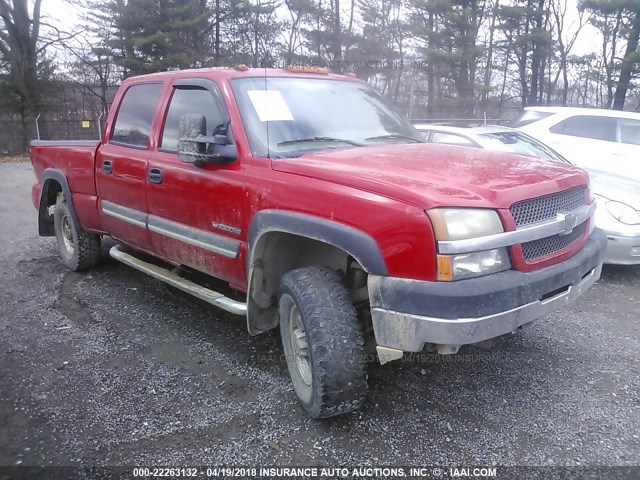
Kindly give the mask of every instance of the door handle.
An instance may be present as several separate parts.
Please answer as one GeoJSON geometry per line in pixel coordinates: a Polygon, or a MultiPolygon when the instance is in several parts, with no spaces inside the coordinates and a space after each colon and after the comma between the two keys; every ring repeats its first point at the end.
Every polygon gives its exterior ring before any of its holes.
{"type": "Polygon", "coordinates": [[[111,160],[105,159],[102,161],[102,165],[101,168],[103,172],[107,174],[111,174],[113,170],[113,161],[111,160]]]}
{"type": "Polygon", "coordinates": [[[148,172],[148,179],[151,183],[158,184],[162,183],[163,177],[163,173],[162,169],[158,168],[151,168],[148,172]]]}

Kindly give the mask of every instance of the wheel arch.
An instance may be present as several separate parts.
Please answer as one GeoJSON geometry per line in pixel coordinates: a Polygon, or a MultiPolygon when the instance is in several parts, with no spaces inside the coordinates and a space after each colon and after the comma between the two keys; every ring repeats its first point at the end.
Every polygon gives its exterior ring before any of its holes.
{"type": "Polygon", "coordinates": [[[276,210],[266,210],[257,213],[252,220],[248,236],[247,270],[248,274],[247,315],[247,327],[250,334],[258,334],[276,327],[278,323],[277,293],[282,275],[291,269],[314,265],[323,265],[339,270],[342,265],[346,271],[352,259],[364,272],[387,276],[387,268],[377,243],[371,236],[352,227],[333,221],[295,212],[276,210]]]}
{"type": "Polygon", "coordinates": [[[49,212],[49,207],[56,204],[58,192],[62,192],[74,221],[79,225],[80,224],[73,205],[72,195],[67,178],[63,172],[55,169],[47,169],[42,173],[38,214],[38,228],[40,236],[55,236],[53,217],[49,212]]]}

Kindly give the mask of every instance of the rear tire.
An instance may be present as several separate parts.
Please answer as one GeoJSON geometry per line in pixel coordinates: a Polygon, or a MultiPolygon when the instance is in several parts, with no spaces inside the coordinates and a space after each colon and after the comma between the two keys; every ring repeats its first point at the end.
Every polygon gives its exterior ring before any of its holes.
{"type": "Polygon", "coordinates": [[[75,222],[66,201],[60,201],[55,205],[54,216],[54,228],[61,258],[70,270],[75,271],[81,271],[95,266],[99,263],[101,255],[101,239],[99,235],[87,233],[75,222]]]}
{"type": "Polygon", "coordinates": [[[326,418],[353,411],[362,405],[367,390],[364,342],[359,321],[348,291],[336,272],[328,268],[315,266],[293,270],[285,274],[281,280],[279,308],[281,334],[283,346],[294,388],[302,405],[312,418],[326,418]]]}

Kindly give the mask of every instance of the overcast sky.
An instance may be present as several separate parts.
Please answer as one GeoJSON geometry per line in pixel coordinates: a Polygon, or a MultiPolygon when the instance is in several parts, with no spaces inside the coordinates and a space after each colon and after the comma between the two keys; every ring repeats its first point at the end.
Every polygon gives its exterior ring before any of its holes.
{"type": "MultiPolygon", "coordinates": [[[[82,13],[79,7],[65,0],[42,0],[42,12],[55,24],[68,30],[72,30],[73,27],[79,23],[82,13]]],[[[601,41],[598,30],[588,24],[582,31],[574,49],[571,53],[580,55],[593,52],[595,50],[599,50],[599,46],[601,41]]],[[[578,15],[577,4],[578,0],[566,0],[568,7],[565,30],[567,32],[565,36],[568,38],[577,26],[578,15]]]]}

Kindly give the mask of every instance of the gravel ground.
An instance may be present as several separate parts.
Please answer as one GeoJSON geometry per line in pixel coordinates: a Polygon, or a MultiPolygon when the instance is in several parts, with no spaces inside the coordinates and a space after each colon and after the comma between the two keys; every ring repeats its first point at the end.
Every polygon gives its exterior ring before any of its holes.
{"type": "Polygon", "coordinates": [[[296,403],[276,333],[250,338],[242,321],[198,301],[172,296],[164,285],[106,257],[103,265],[87,273],[68,273],[58,259],[54,240],[37,236],[36,213],[30,202],[30,188],[34,179],[29,163],[0,163],[0,306],[0,465],[268,464],[273,465],[369,464],[494,465],[640,465],[640,362],[638,352],[640,333],[640,267],[605,268],[602,279],[583,299],[505,339],[490,351],[464,347],[456,356],[418,355],[383,366],[372,366],[369,377],[370,391],[365,407],[357,413],[326,421],[309,420],[296,403]]]}

